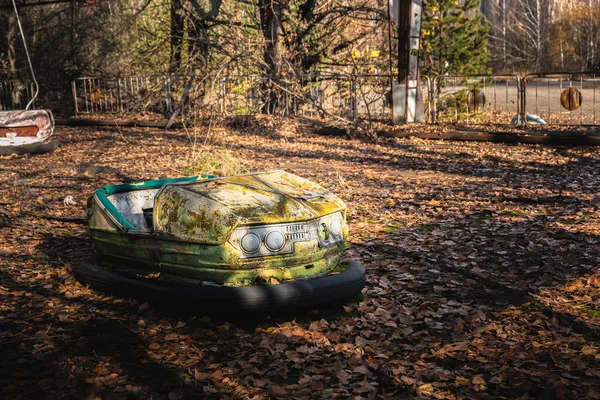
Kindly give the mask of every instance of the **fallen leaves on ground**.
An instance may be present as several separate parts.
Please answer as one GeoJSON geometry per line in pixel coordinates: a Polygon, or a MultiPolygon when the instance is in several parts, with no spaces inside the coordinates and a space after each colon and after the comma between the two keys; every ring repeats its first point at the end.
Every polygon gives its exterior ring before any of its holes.
{"type": "Polygon", "coordinates": [[[0,390],[5,398],[142,399],[237,398],[456,398],[591,399],[600,397],[600,321],[599,222],[600,149],[425,141],[416,139],[383,139],[376,142],[313,135],[291,120],[262,119],[259,125],[173,131],[145,128],[56,128],[61,147],[49,155],[0,157],[0,343],[3,360],[0,366],[0,390]],[[207,145],[203,150],[230,149],[249,170],[285,169],[322,184],[341,196],[348,205],[351,245],[345,256],[362,261],[367,269],[367,285],[361,297],[340,305],[290,315],[251,320],[180,314],[92,290],[75,281],[70,268],[94,253],[85,225],[86,198],[97,188],[110,183],[181,176],[194,151],[190,138],[207,145]]]}

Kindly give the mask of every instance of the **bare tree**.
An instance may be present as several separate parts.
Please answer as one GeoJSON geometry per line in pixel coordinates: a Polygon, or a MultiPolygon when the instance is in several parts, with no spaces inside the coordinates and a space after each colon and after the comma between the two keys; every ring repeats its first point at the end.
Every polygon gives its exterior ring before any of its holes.
{"type": "Polygon", "coordinates": [[[554,2],[550,0],[493,0],[487,2],[488,10],[487,17],[492,27],[490,34],[490,43],[494,66],[496,71],[519,70],[538,70],[547,65],[548,57],[547,58],[550,27],[550,16],[552,12],[554,2]]]}

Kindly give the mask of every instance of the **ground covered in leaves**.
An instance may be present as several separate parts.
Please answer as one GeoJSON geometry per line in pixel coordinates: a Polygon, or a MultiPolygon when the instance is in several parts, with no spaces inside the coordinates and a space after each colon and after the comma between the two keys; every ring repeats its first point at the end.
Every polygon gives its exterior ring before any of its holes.
{"type": "Polygon", "coordinates": [[[377,142],[314,135],[290,121],[260,120],[241,125],[170,131],[148,128],[57,128],[56,135],[63,145],[49,155],[0,156],[0,397],[14,399],[111,399],[270,398],[293,399],[326,398],[458,398],[587,399],[600,398],[600,212],[600,148],[521,146],[479,143],[433,142],[411,139],[384,139],[377,142]],[[126,181],[186,175],[200,153],[225,149],[235,156],[247,170],[285,169],[321,183],[342,197],[348,205],[351,243],[345,257],[361,260],[367,268],[367,284],[361,296],[343,305],[255,319],[207,317],[166,311],[141,302],[113,297],[78,284],[70,269],[94,252],[85,228],[85,200],[98,186],[126,181]]]}

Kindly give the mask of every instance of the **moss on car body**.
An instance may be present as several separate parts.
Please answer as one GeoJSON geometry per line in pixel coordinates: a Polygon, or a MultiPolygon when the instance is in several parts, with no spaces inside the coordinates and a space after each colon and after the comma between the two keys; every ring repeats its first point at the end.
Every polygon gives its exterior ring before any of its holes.
{"type": "Polygon", "coordinates": [[[112,264],[144,273],[154,272],[215,283],[236,286],[251,285],[258,280],[275,279],[282,282],[326,274],[338,266],[347,235],[345,204],[340,199],[319,185],[284,171],[273,171],[222,178],[205,176],[102,187],[88,201],[89,228],[97,251],[112,264]],[[244,249],[244,237],[254,235],[260,241],[258,249],[244,249]],[[283,239],[270,248],[268,237],[271,232],[277,232],[283,239]],[[327,230],[326,235],[318,236],[323,229],[327,230]]]}

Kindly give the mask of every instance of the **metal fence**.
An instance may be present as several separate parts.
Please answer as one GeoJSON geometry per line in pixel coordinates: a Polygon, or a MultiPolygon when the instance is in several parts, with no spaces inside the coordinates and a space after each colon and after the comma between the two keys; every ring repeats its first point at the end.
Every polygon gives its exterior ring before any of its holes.
{"type": "Polygon", "coordinates": [[[13,110],[24,109],[33,96],[35,92],[34,82],[28,81],[10,80],[12,81],[6,81],[0,82],[0,110],[13,110]]]}
{"type": "Polygon", "coordinates": [[[434,79],[430,95],[434,104],[433,121],[440,123],[450,122],[452,123],[463,122],[467,124],[510,124],[521,112],[520,89],[522,80],[516,75],[471,75],[467,76],[439,76],[434,79]]]}
{"type": "Polygon", "coordinates": [[[581,72],[579,73],[564,73],[530,74],[525,76],[523,80],[523,106],[526,114],[534,114],[542,118],[547,124],[558,125],[600,125],[600,74],[581,72]]]}
{"type": "Polygon", "coordinates": [[[167,93],[168,82],[166,76],[135,76],[120,78],[108,78],[86,77],[76,79],[72,83],[72,93],[75,106],[75,114],[131,113],[136,112],[152,111],[163,113],[168,109],[169,105],[167,93]]]}
{"type": "MultiPolygon", "coordinates": [[[[187,116],[213,112],[223,115],[247,115],[275,109],[282,115],[315,116],[326,112],[351,119],[361,118],[390,119],[391,109],[389,102],[392,77],[388,75],[372,75],[354,76],[338,74],[322,75],[302,75],[299,82],[273,82],[261,75],[249,75],[229,76],[213,80],[187,76],[141,76],[122,78],[108,78],[88,77],[80,78],[72,82],[72,93],[75,105],[75,114],[132,113],[150,111],[163,114],[172,113],[179,104],[182,96],[187,95],[182,114],[187,116]],[[277,107],[269,107],[269,101],[277,101],[277,107]]],[[[427,116],[430,114],[430,80],[425,76],[422,80],[423,97],[427,116]]]]}
{"type": "Polygon", "coordinates": [[[431,95],[435,104],[434,121],[442,123],[447,122],[463,122],[470,125],[485,124],[501,124],[521,125],[542,124],[572,126],[600,126],[600,74],[592,72],[573,72],[571,73],[535,73],[520,77],[516,75],[446,76],[435,78],[431,95]]]}
{"type": "MultiPolygon", "coordinates": [[[[85,77],[74,80],[71,85],[76,115],[120,113],[128,114],[150,112],[169,116],[183,103],[181,113],[185,118],[216,114],[228,116],[273,112],[283,115],[315,116],[331,114],[350,119],[367,119],[388,122],[392,120],[392,82],[396,77],[389,75],[310,74],[288,81],[272,81],[260,75],[247,75],[223,76],[214,79],[175,75],[138,76],[115,78],[85,77]]],[[[554,125],[600,125],[600,73],[588,72],[570,73],[536,73],[521,77],[517,75],[500,75],[440,76],[431,81],[427,76],[420,80],[426,123],[443,123],[520,125],[542,121],[554,125]]],[[[33,83],[24,81],[0,81],[0,110],[22,109],[33,96],[33,83]]]]}

